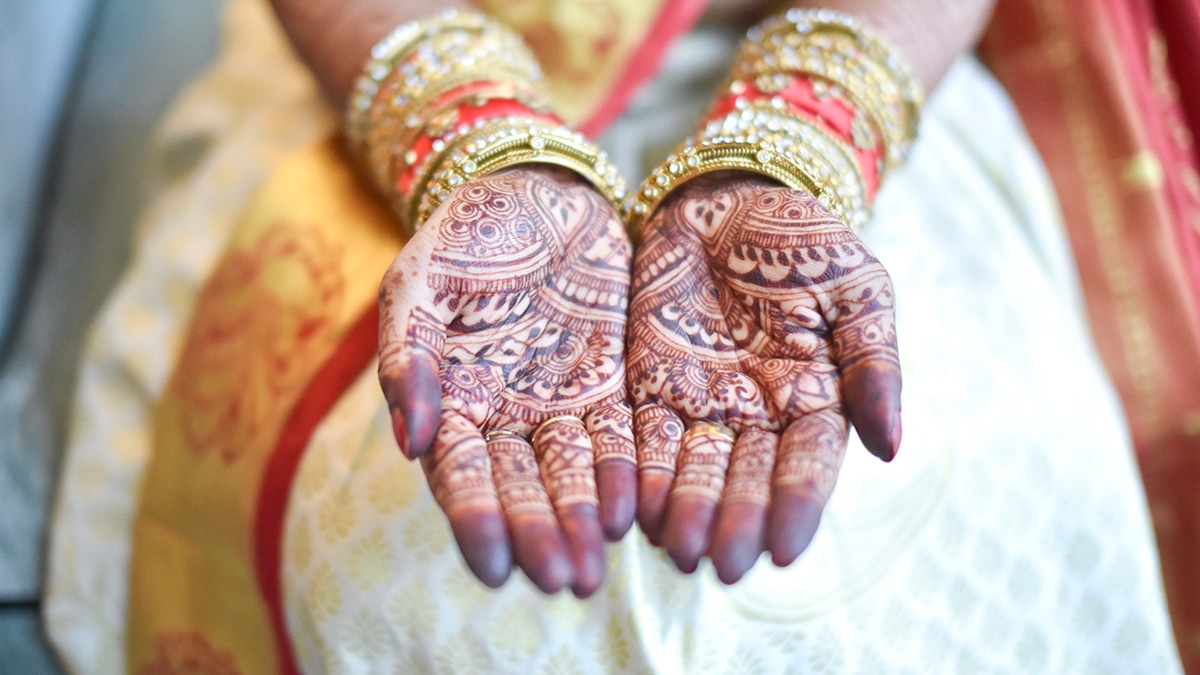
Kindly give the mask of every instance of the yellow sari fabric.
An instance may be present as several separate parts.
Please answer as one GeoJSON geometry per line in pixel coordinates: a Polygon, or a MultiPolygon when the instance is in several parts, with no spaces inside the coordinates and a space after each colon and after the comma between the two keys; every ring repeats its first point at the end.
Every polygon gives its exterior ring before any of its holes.
{"type": "Polygon", "coordinates": [[[312,377],[332,355],[347,331],[376,297],[379,278],[403,243],[389,216],[357,181],[334,139],[289,158],[261,190],[201,293],[178,364],[157,414],[153,458],[147,470],[134,534],[127,641],[129,666],[152,673],[191,651],[227,652],[241,672],[264,673],[285,671],[270,630],[272,621],[256,576],[254,530],[265,470],[291,413],[312,377]]]}

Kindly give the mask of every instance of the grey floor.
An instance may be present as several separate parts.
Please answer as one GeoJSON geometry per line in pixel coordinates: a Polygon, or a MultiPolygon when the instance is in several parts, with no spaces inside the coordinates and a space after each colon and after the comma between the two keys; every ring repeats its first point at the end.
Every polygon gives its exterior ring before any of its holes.
{"type": "Polygon", "coordinates": [[[157,190],[161,170],[151,152],[154,124],[181,89],[216,56],[220,0],[100,0],[79,63],[79,71],[62,118],[52,170],[47,173],[44,207],[38,218],[38,242],[24,294],[26,310],[19,314],[12,338],[0,359],[0,672],[39,674],[61,672],[41,635],[38,613],[46,517],[63,444],[81,344],[87,327],[128,260],[132,230],[140,212],[157,190]]]}

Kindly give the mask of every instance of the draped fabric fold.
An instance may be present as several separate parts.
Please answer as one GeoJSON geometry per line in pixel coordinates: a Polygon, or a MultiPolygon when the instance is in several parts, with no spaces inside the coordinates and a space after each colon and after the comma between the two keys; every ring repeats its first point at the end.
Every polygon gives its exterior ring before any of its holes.
{"type": "Polygon", "coordinates": [[[1200,471],[1200,183],[1195,139],[1200,132],[1200,4],[1197,0],[1088,0],[1001,0],[980,51],[984,61],[1008,89],[1051,173],[1078,265],[1093,335],[1127,413],[1157,534],[1168,599],[1183,660],[1188,672],[1200,672],[1200,577],[1196,574],[1200,551],[1200,492],[1192,487],[1200,471]]]}

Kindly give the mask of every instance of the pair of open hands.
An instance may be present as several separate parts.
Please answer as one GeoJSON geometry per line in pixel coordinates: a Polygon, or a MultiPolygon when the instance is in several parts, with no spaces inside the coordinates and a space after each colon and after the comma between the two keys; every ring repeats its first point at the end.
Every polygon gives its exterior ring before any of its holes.
{"type": "Polygon", "coordinates": [[[647,223],[635,260],[618,214],[590,185],[568,170],[530,164],[480,178],[453,192],[407,244],[382,280],[379,375],[399,445],[407,456],[421,460],[435,497],[447,516],[468,566],[489,587],[504,583],[514,563],[545,593],[568,588],[584,598],[604,581],[603,542],[621,539],[636,518],[652,543],[663,546],[681,570],[691,573],[706,554],[726,584],[740,579],[766,550],[778,565],[788,565],[808,546],[836,479],[852,422],[868,450],[885,460],[893,458],[900,440],[900,381],[891,279],[863,243],[811,196],[746,172],[709,174],[678,187],[647,223]],[[715,433],[717,422],[733,434],[715,433]]]}

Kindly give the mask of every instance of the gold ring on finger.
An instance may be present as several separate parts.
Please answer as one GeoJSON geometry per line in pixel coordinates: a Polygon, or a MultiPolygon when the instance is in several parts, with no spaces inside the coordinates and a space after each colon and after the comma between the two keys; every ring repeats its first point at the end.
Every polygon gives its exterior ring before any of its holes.
{"type": "Polygon", "coordinates": [[[579,416],[569,415],[558,415],[550,418],[541,423],[533,432],[531,436],[531,443],[536,444],[538,436],[546,427],[552,423],[566,421],[573,421],[586,428],[586,424],[579,416]]]}
{"type": "Polygon", "coordinates": [[[725,440],[732,445],[735,441],[736,437],[732,430],[722,424],[711,422],[699,422],[692,425],[684,434],[681,439],[681,446],[685,446],[697,438],[704,436],[714,436],[725,440]]]}
{"type": "Polygon", "coordinates": [[[510,438],[518,438],[524,440],[524,435],[510,429],[500,428],[488,432],[485,436],[485,441],[489,443],[495,440],[510,438]]]}

